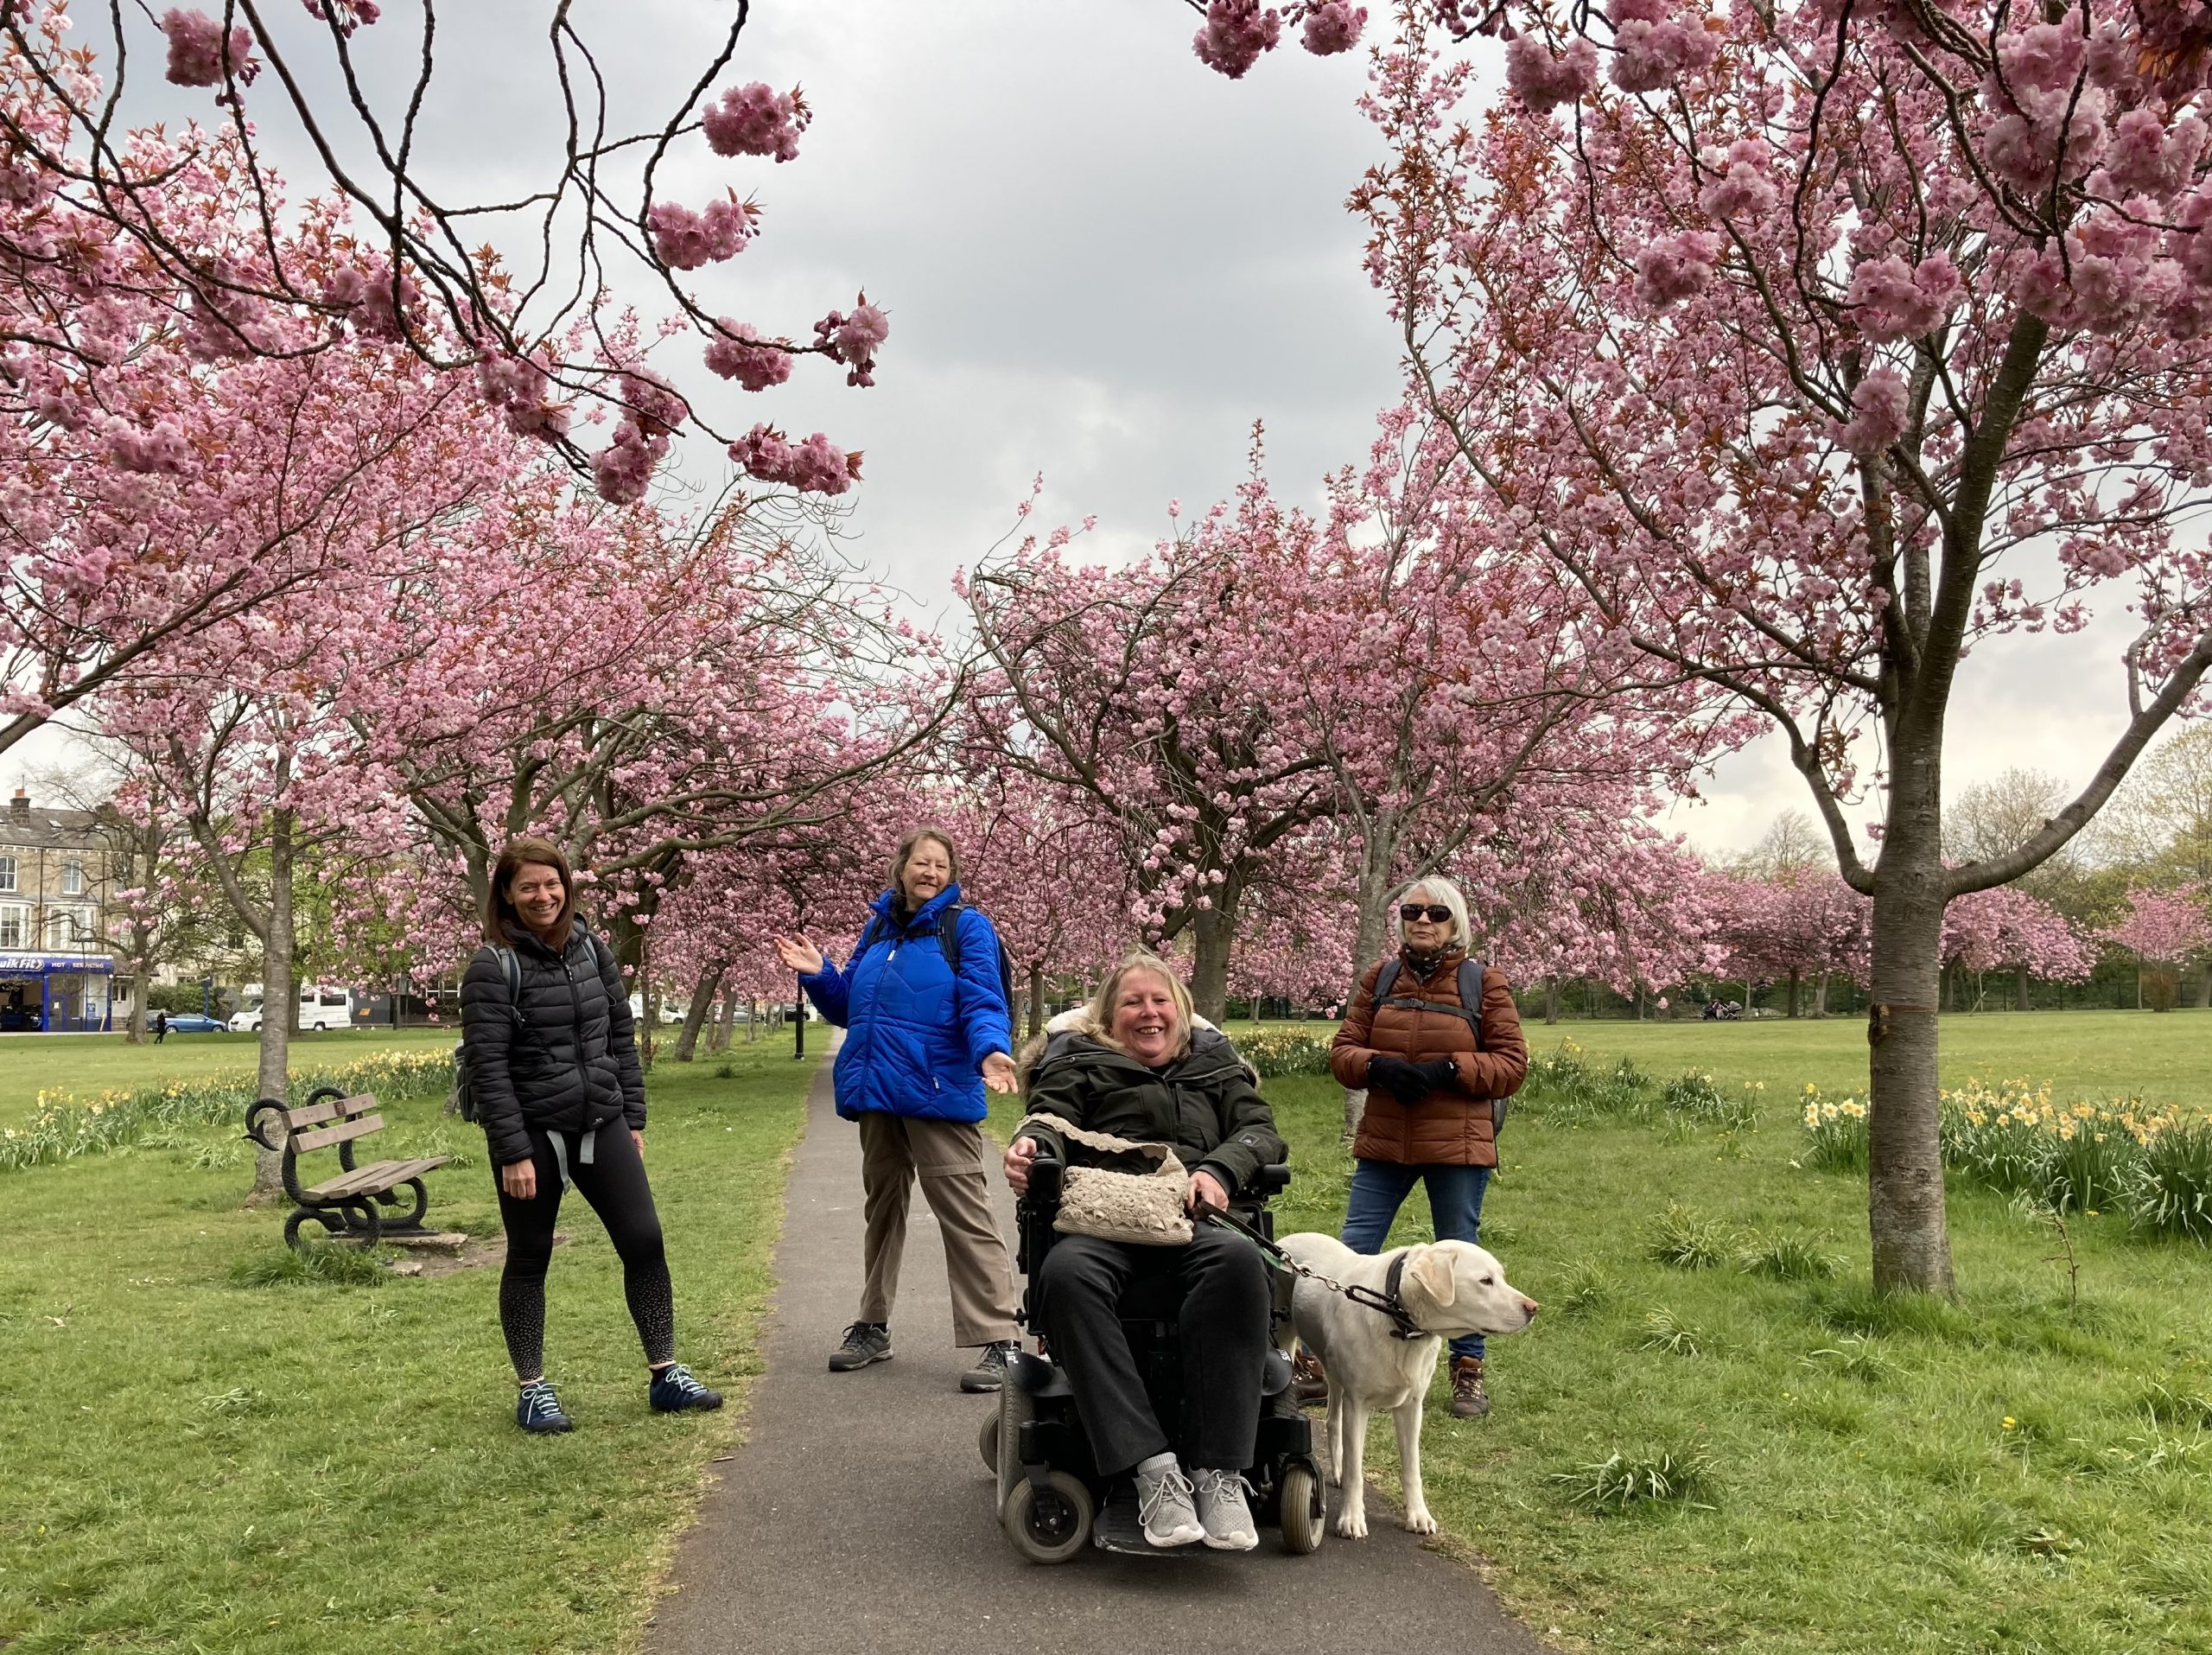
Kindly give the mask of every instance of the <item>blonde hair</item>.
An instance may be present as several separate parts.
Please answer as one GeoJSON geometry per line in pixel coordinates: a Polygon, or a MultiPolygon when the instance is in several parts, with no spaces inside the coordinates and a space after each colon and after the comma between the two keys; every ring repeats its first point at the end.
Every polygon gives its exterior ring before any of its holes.
{"type": "Polygon", "coordinates": [[[1167,961],[1146,949],[1137,948],[1126,954],[1104,980],[1086,1007],[1085,1015],[1092,1036],[1117,1050],[1125,1050],[1110,1034],[1115,1002],[1127,977],[1143,971],[1156,975],[1166,984],[1176,1010],[1179,1027],[1173,1056],[1180,1058],[1190,1050],[1195,1015],[1194,1005],[1189,990],[1167,961]]]}

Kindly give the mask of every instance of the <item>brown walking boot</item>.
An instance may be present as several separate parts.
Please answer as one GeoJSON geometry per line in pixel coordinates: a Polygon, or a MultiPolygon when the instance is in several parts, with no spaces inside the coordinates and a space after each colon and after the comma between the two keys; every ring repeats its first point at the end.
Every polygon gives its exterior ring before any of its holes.
{"type": "Polygon", "coordinates": [[[1456,1356],[1452,1359],[1451,1372],[1452,1397],[1450,1410],[1454,1417],[1466,1419],[1484,1417],[1490,1410],[1490,1403],[1484,1384],[1483,1359],[1476,1357],[1456,1356]]]}
{"type": "Polygon", "coordinates": [[[1326,1375],[1321,1361],[1310,1349],[1301,1346],[1294,1354],[1291,1387],[1293,1397],[1301,1407],[1325,1400],[1328,1391],[1326,1375]]]}

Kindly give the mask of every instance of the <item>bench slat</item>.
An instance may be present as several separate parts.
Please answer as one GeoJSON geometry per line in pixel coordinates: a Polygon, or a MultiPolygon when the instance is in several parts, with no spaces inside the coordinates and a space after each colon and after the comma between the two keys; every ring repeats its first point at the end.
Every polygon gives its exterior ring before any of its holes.
{"type": "Polygon", "coordinates": [[[291,1140],[291,1147],[296,1154],[305,1154],[332,1144],[364,1136],[383,1130],[387,1123],[379,1114],[371,1114],[335,1124],[296,1134],[291,1140]]]}
{"type": "Polygon", "coordinates": [[[378,1105],[373,1094],[362,1094],[284,1111],[284,1121],[289,1130],[296,1132],[334,1118],[357,1117],[374,1111],[378,1105]]]}
{"type": "Polygon", "coordinates": [[[447,1163],[451,1156],[436,1156],[410,1160],[378,1162],[308,1189],[305,1193],[313,1201],[326,1202],[379,1194],[447,1163]]]}

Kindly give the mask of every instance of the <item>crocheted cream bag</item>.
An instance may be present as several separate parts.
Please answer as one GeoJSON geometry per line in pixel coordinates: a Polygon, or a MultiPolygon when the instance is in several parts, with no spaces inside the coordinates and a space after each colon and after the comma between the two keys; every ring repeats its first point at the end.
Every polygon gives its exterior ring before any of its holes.
{"type": "Polygon", "coordinates": [[[1184,1207],[1190,1177],[1171,1146],[1164,1143],[1137,1142],[1078,1128],[1053,1115],[1039,1113],[1026,1117],[1015,1134],[1033,1124],[1051,1129],[1071,1144],[1109,1155],[1138,1156],[1154,1163],[1151,1172],[1130,1173],[1075,1164],[1072,1155],[1062,1175],[1061,1201],[1054,1224],[1055,1232],[1138,1244],[1183,1246],[1192,1240],[1192,1224],[1184,1207]]]}

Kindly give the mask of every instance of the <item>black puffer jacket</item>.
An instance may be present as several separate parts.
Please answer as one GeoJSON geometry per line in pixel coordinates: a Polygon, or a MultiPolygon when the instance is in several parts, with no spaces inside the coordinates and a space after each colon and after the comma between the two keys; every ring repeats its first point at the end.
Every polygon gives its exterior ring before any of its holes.
{"type": "Polygon", "coordinates": [[[578,925],[573,926],[566,952],[559,956],[530,933],[511,933],[520,971],[520,998],[513,1002],[501,963],[491,946],[480,947],[467,969],[461,989],[462,1030],[471,1083],[494,1164],[505,1165],[529,1159],[532,1149],[525,1126],[578,1134],[623,1118],[630,1129],[642,1130],[645,1122],[645,1094],[627,996],[613,952],[578,925]]]}
{"type": "MultiPolygon", "coordinates": [[[[1249,1069],[1227,1037],[1209,1027],[1195,1029],[1191,1053],[1157,1071],[1078,1028],[1054,1034],[1033,1060],[1023,1086],[1024,1102],[1030,1113],[1053,1115],[1077,1127],[1137,1141],[1170,1143],[1187,1169],[1211,1171],[1232,1197],[1264,1166],[1283,1161],[1287,1150],[1249,1069]]],[[[1067,1153],[1057,1133],[1025,1128],[1062,1161],[1067,1153]]]]}

